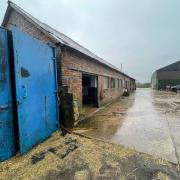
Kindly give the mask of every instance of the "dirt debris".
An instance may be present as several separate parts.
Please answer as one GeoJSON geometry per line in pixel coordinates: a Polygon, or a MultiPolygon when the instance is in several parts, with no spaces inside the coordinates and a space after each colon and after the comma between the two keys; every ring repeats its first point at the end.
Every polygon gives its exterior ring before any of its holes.
{"type": "Polygon", "coordinates": [[[46,152],[41,152],[37,154],[36,154],[31,157],[31,160],[32,164],[35,164],[40,161],[44,159],[45,157],[46,152]]]}
{"type": "Polygon", "coordinates": [[[68,133],[65,137],[60,136],[58,132],[56,132],[47,140],[39,145],[23,156],[18,155],[11,159],[0,164],[0,179],[4,180],[15,179],[64,179],[71,180],[105,179],[141,179],[180,179],[180,174],[177,169],[177,165],[155,157],[142,153],[137,152],[120,146],[102,142],[88,139],[74,135],[68,133]]]}

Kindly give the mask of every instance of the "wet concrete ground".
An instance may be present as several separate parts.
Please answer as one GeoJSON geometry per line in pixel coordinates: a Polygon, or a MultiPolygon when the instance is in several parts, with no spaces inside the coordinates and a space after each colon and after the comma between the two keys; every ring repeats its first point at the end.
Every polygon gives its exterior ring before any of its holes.
{"type": "Polygon", "coordinates": [[[100,138],[114,143],[108,143],[93,139],[86,138],[72,134],[67,134],[61,137],[59,132],[55,132],[50,138],[36,146],[27,153],[21,156],[18,154],[14,157],[4,162],[0,163],[0,180],[22,179],[35,180],[53,179],[82,180],[111,179],[116,180],[120,179],[125,180],[165,180],[169,179],[176,180],[180,179],[180,172],[177,163],[180,147],[178,143],[179,127],[179,95],[169,93],[155,92],[148,90],[138,90],[135,94],[114,103],[109,106],[102,109],[80,126],[88,128],[81,128],[81,133],[87,134],[96,138],[100,138]],[[163,159],[143,153],[132,150],[132,148],[152,154],[163,157],[163,159]],[[167,162],[165,159],[176,162],[175,163],[167,162]],[[120,145],[119,144],[131,147],[131,149],[120,145]]]}
{"type": "Polygon", "coordinates": [[[178,164],[180,155],[180,94],[177,94],[169,92],[163,92],[155,91],[148,89],[139,89],[128,97],[124,97],[116,102],[102,109],[91,117],[88,118],[79,125],[80,128],[85,128],[90,129],[85,131],[78,131],[82,133],[82,134],[102,139],[134,149],[140,152],[144,152],[167,160],[178,164]]]}

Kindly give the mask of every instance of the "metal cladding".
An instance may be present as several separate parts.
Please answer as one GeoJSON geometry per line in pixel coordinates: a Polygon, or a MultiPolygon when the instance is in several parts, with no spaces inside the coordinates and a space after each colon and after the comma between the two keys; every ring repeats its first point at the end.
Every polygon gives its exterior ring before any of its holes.
{"type": "Polygon", "coordinates": [[[151,80],[152,88],[161,90],[162,89],[166,89],[166,86],[174,86],[180,84],[180,61],[178,61],[174,63],[157,70],[153,73],[151,80]]]}
{"type": "Polygon", "coordinates": [[[15,56],[15,67],[16,89],[18,119],[19,131],[20,148],[20,152],[23,153],[34,146],[34,145],[48,137],[48,136],[58,128],[57,119],[58,110],[57,106],[56,95],[55,91],[57,91],[56,83],[54,59],[54,48],[50,47],[47,45],[36,39],[35,39],[28,35],[23,33],[14,27],[12,30],[14,51],[15,56]]]}
{"type": "Polygon", "coordinates": [[[7,159],[15,154],[15,139],[13,123],[13,116],[12,103],[11,86],[10,75],[9,58],[7,30],[0,28],[0,161],[6,160],[7,159]]]}
{"type": "Polygon", "coordinates": [[[22,32],[17,28],[13,26],[12,31],[14,57],[13,62],[14,73],[13,75],[16,86],[11,88],[12,83],[10,79],[10,72],[9,74],[10,64],[8,63],[7,40],[7,30],[0,29],[1,44],[1,48],[0,61],[0,65],[3,71],[1,71],[0,92],[1,93],[0,100],[0,162],[10,157],[15,154],[16,147],[15,146],[17,141],[21,154],[25,153],[35,145],[47,138],[55,131],[58,129],[58,116],[57,91],[56,73],[54,52],[54,48],[49,46],[46,44],[22,32]],[[17,121],[18,136],[15,137],[16,134],[13,121],[17,121]],[[13,108],[16,109],[17,116],[17,120],[13,119],[13,108]],[[13,107],[12,98],[13,94],[16,99],[14,99],[16,106],[13,107]]]}

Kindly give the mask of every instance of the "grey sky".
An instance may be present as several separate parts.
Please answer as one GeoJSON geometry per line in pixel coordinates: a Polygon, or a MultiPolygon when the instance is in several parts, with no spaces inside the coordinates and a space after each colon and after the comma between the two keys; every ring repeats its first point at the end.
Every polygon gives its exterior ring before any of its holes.
{"type": "MultiPolygon", "coordinates": [[[[180,15],[180,0],[100,0],[29,0],[15,0],[13,1],[37,18],[70,37],[96,54],[120,68],[122,62],[123,66],[123,70],[141,82],[149,81],[152,73],[156,69],[176,61],[180,60],[180,23],[179,19],[180,15]]],[[[0,21],[2,21],[7,5],[6,0],[0,0],[0,21]]]]}

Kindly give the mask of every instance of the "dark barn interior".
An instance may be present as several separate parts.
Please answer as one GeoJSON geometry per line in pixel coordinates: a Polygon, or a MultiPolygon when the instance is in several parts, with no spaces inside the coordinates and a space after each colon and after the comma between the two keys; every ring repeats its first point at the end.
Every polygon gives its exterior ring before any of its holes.
{"type": "Polygon", "coordinates": [[[82,92],[83,96],[83,104],[86,105],[92,105],[97,106],[98,98],[97,94],[98,90],[97,85],[97,76],[92,75],[88,74],[83,74],[82,77],[82,88],[83,94],[82,92]]]}

